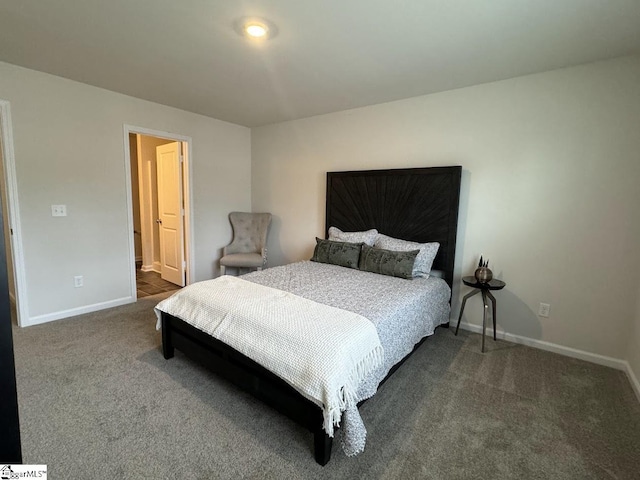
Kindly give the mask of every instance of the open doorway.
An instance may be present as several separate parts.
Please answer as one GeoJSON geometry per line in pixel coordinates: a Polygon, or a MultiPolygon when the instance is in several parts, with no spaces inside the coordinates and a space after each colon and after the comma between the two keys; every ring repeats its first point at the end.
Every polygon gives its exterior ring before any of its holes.
{"type": "Polygon", "coordinates": [[[188,159],[190,148],[189,140],[174,135],[129,127],[126,131],[128,142],[130,170],[132,232],[133,238],[133,263],[136,297],[139,298],[176,290],[189,283],[189,181],[188,159]]]}

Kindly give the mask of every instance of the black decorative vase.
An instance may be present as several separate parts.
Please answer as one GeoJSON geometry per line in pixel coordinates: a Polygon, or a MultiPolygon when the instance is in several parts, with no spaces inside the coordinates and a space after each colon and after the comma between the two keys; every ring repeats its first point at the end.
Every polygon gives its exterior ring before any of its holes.
{"type": "Polygon", "coordinates": [[[493,276],[493,274],[491,270],[487,267],[481,267],[477,268],[474,274],[475,277],[478,282],[484,284],[488,283],[492,280],[493,276]]]}

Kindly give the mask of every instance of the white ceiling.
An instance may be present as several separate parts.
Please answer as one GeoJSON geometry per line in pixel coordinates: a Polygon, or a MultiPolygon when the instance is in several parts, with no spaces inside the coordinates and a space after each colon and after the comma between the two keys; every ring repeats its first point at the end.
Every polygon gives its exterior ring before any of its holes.
{"type": "Polygon", "coordinates": [[[152,0],[1,0],[0,5],[0,60],[250,127],[385,102],[640,52],[640,0],[152,0]],[[241,37],[233,30],[234,22],[245,16],[262,16],[277,25],[277,37],[258,44],[241,37]]]}

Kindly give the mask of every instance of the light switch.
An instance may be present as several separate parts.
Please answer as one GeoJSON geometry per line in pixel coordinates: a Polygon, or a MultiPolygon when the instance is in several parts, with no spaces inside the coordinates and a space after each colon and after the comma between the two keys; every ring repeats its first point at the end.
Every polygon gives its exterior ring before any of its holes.
{"type": "Polygon", "coordinates": [[[66,205],[51,205],[52,215],[54,217],[56,217],[67,216],[66,207],[66,205]]]}

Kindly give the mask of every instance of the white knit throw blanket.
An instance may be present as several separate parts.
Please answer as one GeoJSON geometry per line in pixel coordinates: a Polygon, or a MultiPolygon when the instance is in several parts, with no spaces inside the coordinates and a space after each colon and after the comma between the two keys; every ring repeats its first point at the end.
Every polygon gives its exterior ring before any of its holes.
{"type": "Polygon", "coordinates": [[[323,409],[325,430],[332,438],[335,426],[339,426],[343,410],[356,405],[358,388],[363,379],[382,364],[384,354],[374,325],[367,319],[357,314],[311,301],[290,293],[257,284],[233,276],[223,276],[212,280],[192,284],[157,305],[158,325],[160,329],[160,311],[168,313],[185,321],[232,347],[282,378],[308,399],[312,400],[323,409]]]}

